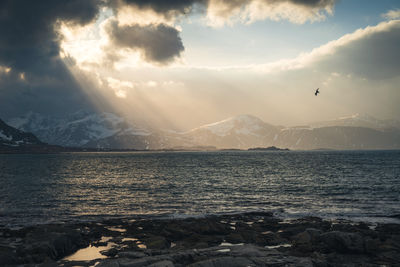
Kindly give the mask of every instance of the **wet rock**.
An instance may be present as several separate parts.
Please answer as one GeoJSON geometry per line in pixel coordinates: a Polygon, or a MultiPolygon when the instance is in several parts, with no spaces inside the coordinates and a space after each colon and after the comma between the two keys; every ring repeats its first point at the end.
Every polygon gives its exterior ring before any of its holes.
{"type": "Polygon", "coordinates": [[[316,250],[316,246],[318,246],[318,244],[319,238],[322,233],[322,231],[317,229],[312,228],[308,228],[303,232],[300,233],[295,236],[293,241],[294,243],[294,248],[300,251],[305,252],[310,252],[316,250]]]}
{"type": "Polygon", "coordinates": [[[153,236],[146,238],[144,241],[148,249],[164,249],[169,248],[170,244],[166,239],[165,237],[161,236],[153,236]]]}
{"type": "Polygon", "coordinates": [[[0,247],[0,266],[4,266],[14,264],[18,263],[17,262],[17,260],[16,255],[13,249],[9,247],[1,246],[0,247]]]}
{"type": "Polygon", "coordinates": [[[369,237],[365,239],[365,252],[368,254],[377,254],[380,249],[380,247],[381,243],[379,239],[376,239],[370,238],[369,237]]]}
{"type": "Polygon", "coordinates": [[[120,266],[118,261],[116,260],[110,260],[106,259],[108,260],[104,260],[100,262],[100,263],[95,266],[97,267],[118,267],[120,266]]]}
{"type": "Polygon", "coordinates": [[[18,255],[24,258],[28,255],[30,255],[32,259],[27,259],[22,261],[29,261],[31,260],[37,263],[43,262],[47,258],[55,260],[61,259],[61,258],[74,252],[78,249],[86,246],[88,243],[83,240],[79,233],[75,232],[63,233],[39,233],[31,233],[27,238],[27,245],[19,247],[17,251],[18,255]]]}
{"type": "Polygon", "coordinates": [[[400,224],[381,224],[376,227],[376,231],[380,233],[380,234],[385,236],[400,235],[400,224]]]}
{"type": "Polygon", "coordinates": [[[211,218],[209,219],[202,219],[197,222],[194,223],[193,228],[197,233],[207,235],[216,235],[227,234],[231,231],[227,225],[215,221],[215,218],[211,218]]]}
{"type": "Polygon", "coordinates": [[[239,232],[235,232],[231,233],[225,237],[225,239],[227,242],[234,243],[244,243],[245,241],[245,240],[239,232]]]}
{"type": "Polygon", "coordinates": [[[285,243],[289,243],[289,241],[288,240],[283,238],[277,233],[272,232],[268,231],[261,233],[262,237],[264,240],[265,244],[259,244],[262,245],[267,245],[271,246],[272,245],[276,245],[285,243]]]}
{"type": "Polygon", "coordinates": [[[151,262],[150,262],[145,258],[137,259],[135,260],[124,258],[120,259],[118,259],[118,263],[120,267],[140,267],[147,266],[151,264],[151,262]]]}
{"type": "Polygon", "coordinates": [[[175,220],[174,220],[171,222],[166,224],[166,226],[162,229],[161,234],[164,236],[169,237],[175,240],[179,240],[184,238],[191,234],[191,231],[189,231],[184,227],[183,223],[175,220]]]}
{"type": "Polygon", "coordinates": [[[348,233],[336,231],[331,231],[333,232],[328,232],[320,235],[319,238],[322,243],[326,245],[329,250],[344,253],[364,253],[364,239],[360,234],[356,233],[348,233]]]}
{"type": "Polygon", "coordinates": [[[119,252],[118,255],[119,257],[124,258],[133,258],[133,259],[137,258],[141,258],[147,256],[145,253],[137,251],[122,251],[124,252],[119,252]]]}
{"type": "Polygon", "coordinates": [[[191,234],[191,235],[177,243],[176,247],[189,248],[204,248],[219,245],[223,240],[222,236],[202,235],[195,233],[191,234]]]}
{"type": "Polygon", "coordinates": [[[214,267],[221,266],[239,267],[250,266],[254,266],[254,264],[251,260],[241,257],[231,257],[227,256],[229,257],[220,257],[197,262],[192,264],[188,265],[188,267],[214,267]]]}
{"type": "Polygon", "coordinates": [[[253,245],[247,244],[248,245],[238,246],[233,246],[231,249],[231,254],[234,255],[239,255],[249,257],[262,257],[267,255],[267,253],[261,248],[253,245]]]}
{"type": "Polygon", "coordinates": [[[173,262],[168,260],[162,260],[164,261],[160,261],[149,265],[148,267],[173,267],[175,266],[173,262]]]}
{"type": "Polygon", "coordinates": [[[399,251],[395,251],[393,250],[391,251],[387,251],[383,252],[378,255],[378,259],[380,260],[382,264],[385,264],[391,266],[400,266],[400,264],[399,251]]]}
{"type": "Polygon", "coordinates": [[[100,255],[101,254],[108,257],[115,257],[117,255],[118,251],[116,248],[111,248],[107,250],[100,251],[100,255]]]}
{"type": "Polygon", "coordinates": [[[45,264],[53,267],[59,263],[66,267],[73,266],[105,266],[115,267],[124,266],[238,266],[341,266],[400,266],[400,226],[396,224],[379,225],[370,229],[367,224],[344,221],[327,222],[318,218],[311,217],[290,221],[284,221],[261,214],[238,214],[234,215],[214,216],[203,218],[193,218],[178,220],[142,220],[132,221],[119,219],[96,223],[86,223],[66,225],[45,225],[15,229],[1,229],[0,242],[0,266],[9,265],[41,266],[45,264]],[[100,252],[104,255],[117,258],[77,262],[67,261],[53,262],[57,259],[89,245],[104,245],[102,237],[113,237],[108,241],[116,244],[114,248],[100,252]],[[128,229],[126,232],[109,231],[116,228],[128,229]],[[148,248],[138,249],[137,244],[145,244],[148,248]],[[228,242],[236,245],[218,246],[223,242],[228,242]],[[283,247],[269,247],[283,244],[290,244],[283,247]]]}

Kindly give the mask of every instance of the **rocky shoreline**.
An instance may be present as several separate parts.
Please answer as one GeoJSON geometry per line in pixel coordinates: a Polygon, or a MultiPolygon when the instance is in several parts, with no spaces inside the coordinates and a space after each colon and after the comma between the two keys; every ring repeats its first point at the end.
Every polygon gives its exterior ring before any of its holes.
{"type": "Polygon", "coordinates": [[[308,217],[288,221],[277,218],[267,212],[253,212],[243,214],[210,216],[199,218],[173,219],[116,219],[99,222],[91,222],[68,224],[51,224],[12,229],[0,227],[0,266],[95,266],[99,267],[110,266],[196,266],[200,267],[213,266],[400,266],[400,224],[379,224],[373,225],[361,222],[354,222],[341,220],[329,221],[314,217],[308,217]]]}

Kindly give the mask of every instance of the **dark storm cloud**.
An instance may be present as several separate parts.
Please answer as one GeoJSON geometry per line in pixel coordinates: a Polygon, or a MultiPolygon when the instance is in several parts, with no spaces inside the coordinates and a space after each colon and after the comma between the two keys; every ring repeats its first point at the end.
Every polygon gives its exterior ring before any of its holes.
{"type": "Polygon", "coordinates": [[[205,0],[168,0],[170,1],[162,0],[120,0],[119,3],[123,3],[129,5],[134,5],[142,9],[151,9],[158,13],[167,13],[171,12],[186,13],[190,12],[194,4],[201,4],[205,5],[207,1],[205,0]]]}
{"type": "MultiPolygon", "coordinates": [[[[132,6],[143,10],[150,9],[162,16],[169,19],[195,11],[195,6],[200,6],[203,11],[210,7],[211,1],[226,5],[228,13],[238,7],[246,6],[256,0],[142,0],[0,0],[0,67],[7,67],[11,69],[8,73],[0,72],[0,118],[5,114],[12,115],[18,115],[30,110],[41,110],[49,112],[69,112],[89,103],[86,96],[66,65],[65,61],[60,58],[60,44],[62,37],[57,31],[57,26],[62,22],[75,25],[84,25],[93,21],[99,13],[100,7],[105,6],[112,7],[116,13],[127,6],[132,6]]],[[[112,22],[109,26],[108,31],[113,44],[117,47],[141,51],[144,59],[155,64],[167,64],[179,57],[184,49],[179,33],[175,28],[164,24],[148,25],[120,25],[116,22],[112,22]]],[[[258,0],[266,3],[287,2],[312,8],[314,7],[323,8],[332,4],[334,0],[287,0],[283,1],[275,0],[258,0]]]]}
{"type": "Polygon", "coordinates": [[[93,20],[98,12],[99,1],[95,0],[79,1],[81,0],[42,0],[38,1],[22,0],[2,0],[0,4],[0,61],[2,64],[12,68],[12,70],[36,74],[45,73],[59,74],[63,75],[59,60],[60,44],[59,46],[60,37],[55,29],[56,22],[63,21],[75,24],[85,24],[93,20]]]}
{"type": "Polygon", "coordinates": [[[143,56],[146,61],[158,64],[166,64],[172,61],[177,57],[179,57],[184,48],[178,30],[174,28],[164,24],[137,25],[137,24],[129,26],[120,26],[117,21],[111,21],[106,28],[112,42],[116,46],[122,48],[140,50],[143,56]]]}
{"type": "Polygon", "coordinates": [[[314,7],[323,7],[332,5],[337,1],[335,0],[289,0],[289,2],[291,2],[295,4],[297,4],[314,7]]]}
{"type": "Polygon", "coordinates": [[[11,68],[11,72],[1,74],[0,79],[1,114],[7,114],[11,115],[17,112],[22,113],[28,110],[46,109],[51,112],[57,109],[70,108],[76,103],[82,102],[83,96],[77,83],[60,57],[60,45],[61,37],[57,32],[56,26],[60,21],[72,24],[83,25],[92,21],[97,15],[101,2],[97,0],[42,0],[38,1],[24,0],[1,0],[0,5],[0,65],[11,68]]]}
{"type": "MultiPolygon", "coordinates": [[[[194,4],[206,6],[208,5],[210,1],[219,2],[231,7],[244,6],[255,1],[253,0],[168,0],[170,1],[162,0],[116,0],[111,2],[116,6],[123,4],[130,5],[134,5],[140,8],[145,9],[151,9],[159,13],[167,13],[173,11],[184,13],[189,12],[192,8],[194,4]]],[[[281,3],[285,2],[312,7],[321,7],[321,8],[333,5],[337,0],[261,0],[261,2],[273,4],[274,3],[281,3]]]]}

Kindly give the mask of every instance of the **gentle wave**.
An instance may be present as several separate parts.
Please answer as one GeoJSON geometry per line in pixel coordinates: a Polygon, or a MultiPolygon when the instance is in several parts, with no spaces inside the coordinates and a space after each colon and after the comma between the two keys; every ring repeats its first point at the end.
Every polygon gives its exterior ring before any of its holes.
{"type": "Polygon", "coordinates": [[[240,151],[234,152],[132,153],[80,153],[45,155],[0,155],[0,225],[19,225],[82,220],[101,220],[109,218],[134,217],[158,218],[163,217],[170,217],[174,218],[259,211],[271,211],[283,218],[296,218],[304,216],[315,216],[332,219],[338,218],[382,222],[399,221],[400,207],[400,151],[391,151],[269,152],[253,152],[240,151]]]}

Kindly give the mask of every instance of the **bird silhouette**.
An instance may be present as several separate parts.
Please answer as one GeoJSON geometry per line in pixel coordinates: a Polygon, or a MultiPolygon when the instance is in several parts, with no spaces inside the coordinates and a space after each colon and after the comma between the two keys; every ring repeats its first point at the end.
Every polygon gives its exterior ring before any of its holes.
{"type": "Polygon", "coordinates": [[[319,89],[318,87],[315,92],[315,96],[319,95],[318,94],[319,92],[320,94],[319,89]]]}

